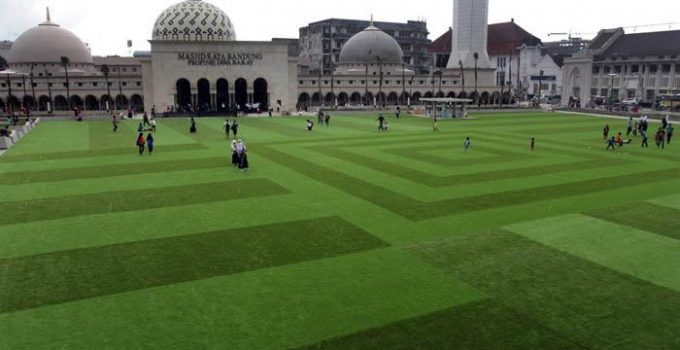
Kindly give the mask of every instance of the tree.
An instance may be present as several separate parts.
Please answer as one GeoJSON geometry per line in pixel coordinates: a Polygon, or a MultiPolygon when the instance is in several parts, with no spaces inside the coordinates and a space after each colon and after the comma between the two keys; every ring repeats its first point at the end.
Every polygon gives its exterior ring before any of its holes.
{"type": "Polygon", "coordinates": [[[62,56],[61,59],[61,64],[64,69],[65,73],[66,85],[65,84],[67,94],[67,98],[69,109],[72,110],[72,102],[70,96],[70,86],[68,72],[68,68],[70,64],[70,60],[68,57],[62,56]]]}
{"type": "MultiPolygon", "coordinates": [[[[100,70],[101,72],[104,76],[106,84],[107,92],[107,100],[110,104],[113,102],[111,97],[109,79],[110,71],[110,67],[105,64],[101,66],[100,70]]],[[[112,106],[108,106],[109,109],[112,106]]]]}
{"type": "MultiPolygon", "coordinates": [[[[473,55],[474,61],[475,59],[474,73],[475,83],[474,85],[475,99],[478,99],[478,63],[479,55],[476,51],[473,55]]],[[[474,101],[476,105],[477,102],[478,101],[474,101]]]]}

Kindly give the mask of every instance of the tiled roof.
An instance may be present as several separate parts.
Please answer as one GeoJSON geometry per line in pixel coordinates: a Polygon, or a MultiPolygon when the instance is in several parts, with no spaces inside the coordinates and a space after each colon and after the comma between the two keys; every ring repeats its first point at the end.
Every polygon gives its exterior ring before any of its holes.
{"type": "Polygon", "coordinates": [[[609,57],[640,57],[651,56],[676,55],[680,53],[680,30],[670,31],[631,34],[623,35],[612,44],[602,55],[609,57]]]}
{"type": "MultiPolygon", "coordinates": [[[[534,36],[512,21],[503,23],[490,24],[488,28],[488,46],[487,48],[489,55],[494,55],[507,54],[523,44],[533,46],[542,43],[540,39],[534,36]]],[[[450,29],[431,44],[429,51],[432,53],[450,53],[452,44],[452,30],[450,29]]]]}

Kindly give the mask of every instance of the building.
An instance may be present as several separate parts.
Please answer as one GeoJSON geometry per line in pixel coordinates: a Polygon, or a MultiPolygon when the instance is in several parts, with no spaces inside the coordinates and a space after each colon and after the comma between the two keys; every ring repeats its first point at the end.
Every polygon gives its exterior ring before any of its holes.
{"type": "Polygon", "coordinates": [[[7,58],[11,49],[13,42],[9,41],[0,41],[0,70],[7,68],[7,58]]]}
{"type": "Polygon", "coordinates": [[[657,96],[672,93],[680,93],[680,31],[668,31],[627,34],[622,28],[601,30],[585,50],[564,60],[563,72],[565,79],[561,102],[566,105],[571,101],[577,101],[584,105],[593,97],[598,96],[619,100],[627,98],[636,98],[647,103],[654,103],[657,96]]]}
{"type": "MultiPolygon", "coordinates": [[[[359,20],[337,19],[328,19],[322,21],[311,23],[299,30],[300,50],[300,65],[303,72],[315,73],[321,67],[324,75],[330,75],[333,66],[340,61],[340,53],[344,45],[351,37],[367,28],[372,22],[359,20]]],[[[429,34],[426,23],[421,21],[409,21],[405,23],[373,22],[374,26],[379,28],[397,40],[404,54],[403,58],[409,69],[422,73],[429,72],[430,63],[428,49],[431,42],[428,38],[429,34]]]]}

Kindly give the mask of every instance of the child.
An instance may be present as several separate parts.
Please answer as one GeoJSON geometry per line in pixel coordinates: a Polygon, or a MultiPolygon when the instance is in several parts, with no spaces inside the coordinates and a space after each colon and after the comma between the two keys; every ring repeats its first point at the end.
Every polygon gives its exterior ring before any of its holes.
{"type": "Polygon", "coordinates": [[[239,159],[237,147],[237,142],[234,138],[231,143],[232,159],[232,166],[237,167],[239,163],[239,159]]]}
{"type": "Polygon", "coordinates": [[[307,119],[307,123],[306,124],[307,130],[311,132],[313,130],[314,124],[311,120],[307,119]]]}
{"type": "Polygon", "coordinates": [[[150,133],[149,133],[146,139],[147,149],[148,147],[149,155],[151,156],[153,155],[154,147],[154,142],[155,142],[152,134],[150,133]]]}
{"type": "Polygon", "coordinates": [[[532,137],[531,140],[531,151],[533,152],[535,149],[535,138],[532,137]]]}
{"type": "Polygon", "coordinates": [[[142,156],[145,150],[145,139],[143,133],[139,133],[136,143],[139,149],[139,155],[142,156]]]}
{"type": "Polygon", "coordinates": [[[608,139],[607,144],[607,150],[610,150],[615,151],[616,141],[615,137],[611,137],[611,139],[608,139]]]}
{"type": "Polygon", "coordinates": [[[660,128],[658,132],[657,132],[655,136],[655,141],[658,149],[659,148],[665,149],[665,145],[666,137],[665,132],[663,128],[660,128]]]}
{"type": "Polygon", "coordinates": [[[619,147],[623,147],[624,141],[623,143],[622,133],[619,132],[616,138],[616,143],[617,143],[619,147]]]}
{"type": "Polygon", "coordinates": [[[464,143],[464,151],[466,152],[471,149],[471,141],[470,137],[467,137],[464,143]]]}

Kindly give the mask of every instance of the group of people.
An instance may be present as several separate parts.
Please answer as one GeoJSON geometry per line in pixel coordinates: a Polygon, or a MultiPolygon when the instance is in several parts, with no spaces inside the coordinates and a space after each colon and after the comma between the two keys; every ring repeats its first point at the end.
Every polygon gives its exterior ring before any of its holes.
{"type": "MultiPolygon", "coordinates": [[[[649,148],[649,117],[645,114],[638,122],[632,117],[629,118],[626,136],[630,137],[631,132],[636,137],[640,134],[641,142],[641,147],[645,148],[649,148]]],[[[665,116],[661,121],[661,125],[654,135],[654,141],[657,147],[663,149],[672,142],[674,131],[674,126],[670,122],[669,116],[665,116]]],[[[607,150],[615,151],[617,147],[622,147],[627,144],[632,144],[633,140],[629,138],[624,139],[623,135],[620,131],[616,136],[610,136],[610,129],[609,125],[605,125],[603,132],[603,137],[607,145],[607,150]]]]}
{"type": "Polygon", "coordinates": [[[232,159],[232,166],[236,167],[243,172],[248,171],[249,167],[248,154],[247,156],[248,149],[243,140],[239,139],[233,139],[231,143],[232,159]]]}
{"type": "Polygon", "coordinates": [[[239,129],[239,125],[238,120],[234,119],[233,123],[230,124],[229,119],[226,119],[223,125],[223,130],[225,130],[227,140],[228,139],[230,138],[230,133],[233,133],[233,137],[236,138],[238,134],[239,129]]]}

